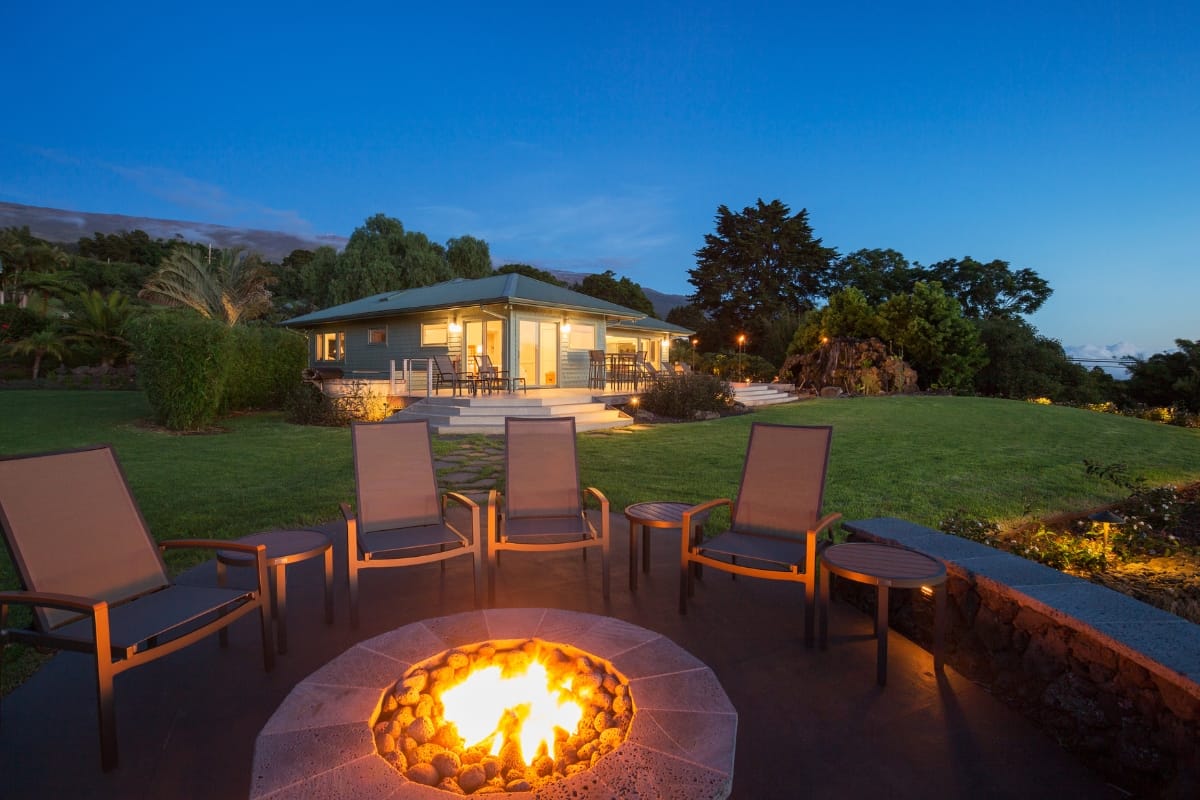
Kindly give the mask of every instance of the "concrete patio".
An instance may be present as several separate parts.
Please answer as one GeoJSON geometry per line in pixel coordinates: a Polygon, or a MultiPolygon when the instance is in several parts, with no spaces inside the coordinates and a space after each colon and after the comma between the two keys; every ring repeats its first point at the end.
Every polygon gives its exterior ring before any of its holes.
{"type": "MultiPolygon", "coordinates": [[[[652,571],[640,579],[637,594],[628,590],[627,525],[620,514],[612,516],[612,600],[606,607],[601,598],[599,560],[570,553],[504,556],[497,583],[497,607],[562,609],[616,617],[666,636],[711,667],[738,712],[733,798],[970,797],[974,798],[1125,797],[1011,710],[949,668],[936,680],[930,654],[892,632],[887,688],[875,684],[875,648],[870,617],[840,602],[832,606],[830,648],[823,652],[802,646],[801,587],[711,574],[699,585],[686,617],[677,614],[678,540],[675,531],[653,532],[652,571]]],[[[121,766],[110,775],[100,772],[93,686],[86,657],[62,653],[4,701],[0,713],[0,794],[5,798],[246,798],[251,791],[254,744],[262,728],[296,683],[359,642],[419,620],[472,609],[468,559],[453,559],[442,573],[436,565],[370,572],[362,578],[362,627],[350,630],[344,585],[338,580],[335,625],[324,624],[319,560],[289,567],[289,650],[270,675],[263,672],[254,623],[246,619],[235,625],[229,649],[221,650],[214,638],[119,677],[116,688],[121,766]]],[[[213,581],[212,562],[187,573],[183,581],[213,581]]],[[[327,526],[338,550],[342,530],[327,526]]],[[[336,552],[339,575],[344,569],[344,552],[336,552]]]]}

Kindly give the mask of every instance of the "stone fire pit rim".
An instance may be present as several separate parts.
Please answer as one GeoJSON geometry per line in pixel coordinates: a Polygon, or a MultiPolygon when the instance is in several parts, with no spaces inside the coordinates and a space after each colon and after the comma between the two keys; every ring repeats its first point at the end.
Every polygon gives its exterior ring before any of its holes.
{"type": "Polygon", "coordinates": [[[628,679],[636,713],[626,741],[591,769],[533,792],[505,795],[510,798],[618,797],[631,795],[667,798],[727,797],[731,789],[737,713],[710,668],[665,636],[615,618],[556,609],[528,608],[473,611],[419,621],[358,643],[296,685],[261,731],[255,747],[250,800],[376,796],[407,800],[447,800],[452,794],[406,781],[377,755],[369,722],[378,712],[384,693],[412,666],[445,651],[485,641],[535,638],[579,648],[606,660],[628,679]]]}

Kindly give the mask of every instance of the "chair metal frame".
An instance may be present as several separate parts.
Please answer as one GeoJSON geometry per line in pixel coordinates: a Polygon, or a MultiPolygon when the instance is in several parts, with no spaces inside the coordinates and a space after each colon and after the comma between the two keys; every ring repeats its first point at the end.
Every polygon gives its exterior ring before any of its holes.
{"type": "MultiPolygon", "coordinates": [[[[54,483],[53,489],[73,496],[65,515],[57,510],[53,517],[71,534],[89,533],[87,516],[98,512],[96,504],[116,491],[123,491],[102,519],[126,523],[115,533],[127,537],[113,547],[137,548],[144,537],[145,551],[133,554],[144,569],[131,593],[128,585],[111,585],[94,597],[65,592],[70,586],[58,576],[46,576],[47,547],[30,555],[22,550],[18,528],[34,527],[30,504],[0,490],[0,528],[24,589],[0,592],[0,665],[8,643],[93,654],[102,769],[109,772],[119,764],[114,682],[117,675],[175,652],[213,634],[222,632],[243,616],[259,611],[264,667],[269,672],[274,668],[274,647],[270,632],[269,588],[265,546],[221,540],[193,539],[154,541],[131,492],[124,472],[111,447],[103,445],[65,451],[0,458],[0,487],[27,463],[29,474],[54,483]],[[254,560],[257,582],[254,590],[178,585],[170,581],[161,553],[172,547],[243,552],[254,560]],[[70,460],[92,470],[99,486],[63,485],[70,460]],[[34,628],[9,628],[9,606],[28,606],[34,614],[34,628]],[[37,584],[56,583],[48,589],[37,584]]],[[[66,555],[70,550],[69,540],[54,552],[66,555]]],[[[88,576],[93,587],[102,583],[97,576],[88,576]]],[[[38,529],[50,536],[61,531],[38,529]]]]}
{"type": "Polygon", "coordinates": [[[474,568],[474,594],[476,608],[481,607],[485,595],[484,548],[479,504],[459,492],[438,492],[429,425],[425,419],[372,423],[353,422],[351,427],[358,511],[343,503],[341,507],[346,526],[347,548],[347,580],[349,589],[351,624],[356,629],[359,623],[359,573],[365,569],[394,568],[440,562],[444,571],[446,560],[465,555],[472,556],[474,568]],[[371,508],[364,501],[363,489],[367,481],[384,479],[378,476],[364,474],[360,442],[363,435],[383,435],[393,433],[397,440],[390,452],[397,458],[420,458],[424,463],[416,466],[409,479],[413,481],[424,479],[427,468],[428,482],[422,499],[426,506],[425,518],[420,517],[420,509],[413,509],[416,515],[405,524],[368,531],[377,521],[362,518],[364,508],[371,508]],[[469,512],[471,532],[469,537],[448,521],[446,511],[452,501],[469,512]],[[403,441],[405,435],[411,435],[418,426],[423,433],[424,451],[418,453],[411,443],[403,441]],[[438,509],[435,520],[428,510],[433,507],[438,509]],[[407,550],[413,554],[399,554],[407,550]]]}
{"type": "Polygon", "coordinates": [[[599,489],[592,487],[581,488],[576,447],[575,417],[505,417],[505,439],[506,491],[502,497],[496,490],[489,491],[487,543],[489,602],[494,604],[494,591],[500,551],[544,552],[582,549],[585,560],[589,548],[601,549],[603,598],[607,602],[610,596],[610,540],[609,500],[599,489]],[[544,476],[532,474],[524,466],[514,469],[511,444],[514,428],[560,429],[564,444],[569,445],[573,471],[557,471],[554,476],[566,483],[572,476],[574,505],[557,513],[529,513],[511,507],[512,487],[524,480],[531,485],[545,484],[544,476]],[[599,529],[588,517],[584,501],[590,495],[599,505],[599,529]],[[532,528],[543,528],[535,533],[511,533],[510,529],[515,523],[532,528]],[[560,521],[568,525],[579,522],[577,530],[556,529],[555,525],[560,521]]]}
{"type": "MultiPolygon", "coordinates": [[[[831,526],[841,519],[841,513],[820,515],[832,435],[831,426],[799,426],[753,423],[736,503],[728,498],[715,499],[689,508],[682,514],[679,613],[687,614],[687,599],[694,593],[694,575],[697,568],[704,566],[738,575],[762,579],[803,583],[805,591],[805,645],[813,646],[816,599],[819,577],[818,551],[821,537],[829,535],[831,526]],[[796,459],[805,457],[804,448],[810,448],[811,473],[819,463],[818,485],[808,488],[815,503],[811,520],[796,519],[797,524],[766,530],[746,520],[756,513],[746,491],[748,474],[761,466],[754,463],[756,436],[764,436],[774,447],[789,444],[788,439],[797,438],[796,459]],[[722,506],[731,509],[730,529],[714,537],[699,541],[691,533],[695,524],[693,520],[722,506]]],[[[790,465],[778,465],[786,476],[806,476],[805,472],[790,465]]]]}

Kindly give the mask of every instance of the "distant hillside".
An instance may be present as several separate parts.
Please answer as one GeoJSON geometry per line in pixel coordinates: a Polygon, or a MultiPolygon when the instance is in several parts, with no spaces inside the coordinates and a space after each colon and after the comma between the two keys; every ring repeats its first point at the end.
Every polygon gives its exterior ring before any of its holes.
{"type": "MultiPolygon", "coordinates": [[[[0,228],[28,226],[33,235],[51,242],[74,245],[82,238],[90,237],[97,233],[110,234],[141,229],[154,239],[172,239],[178,237],[190,242],[213,245],[222,248],[239,246],[261,254],[267,261],[278,262],[298,248],[311,250],[325,244],[341,251],[349,238],[335,235],[305,236],[274,231],[230,227],[206,223],[73,211],[0,202],[0,228]]],[[[673,307],[688,304],[685,295],[669,294],[642,287],[658,316],[664,318],[673,307]]],[[[551,273],[570,284],[578,283],[591,273],[549,269],[551,273]]]]}
{"type": "Polygon", "coordinates": [[[274,231],[238,228],[205,223],[73,211],[5,203],[0,203],[0,228],[28,226],[34,236],[57,243],[72,244],[98,233],[111,234],[123,231],[143,230],[153,239],[172,239],[178,237],[190,242],[212,245],[223,248],[239,246],[259,253],[267,260],[277,262],[298,248],[311,250],[325,244],[340,250],[347,243],[347,238],[333,235],[305,236],[274,231]]]}

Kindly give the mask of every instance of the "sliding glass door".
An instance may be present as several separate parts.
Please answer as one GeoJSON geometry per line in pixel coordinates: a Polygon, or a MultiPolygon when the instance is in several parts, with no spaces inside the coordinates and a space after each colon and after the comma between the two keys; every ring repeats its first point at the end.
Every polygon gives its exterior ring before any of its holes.
{"type": "Polygon", "coordinates": [[[520,320],[519,325],[519,339],[518,343],[519,359],[519,376],[524,378],[528,386],[556,386],[558,379],[557,373],[558,361],[558,323],[530,320],[520,320]]]}

